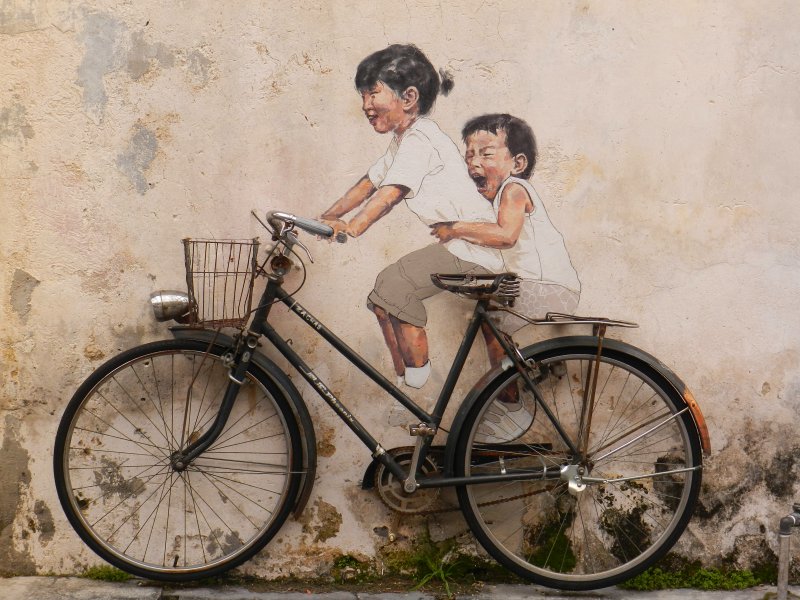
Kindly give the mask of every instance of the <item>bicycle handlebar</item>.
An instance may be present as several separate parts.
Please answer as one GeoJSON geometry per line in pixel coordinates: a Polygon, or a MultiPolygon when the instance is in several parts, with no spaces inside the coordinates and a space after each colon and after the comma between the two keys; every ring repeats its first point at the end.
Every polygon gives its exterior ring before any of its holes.
{"type": "Polygon", "coordinates": [[[333,228],[321,222],[308,218],[298,216],[280,211],[269,211],[267,214],[267,220],[270,221],[277,219],[300,228],[309,233],[327,238],[332,237],[334,232],[333,228]]]}
{"type": "MultiPolygon", "coordinates": [[[[276,219],[288,224],[298,227],[309,233],[327,238],[333,237],[334,231],[331,227],[323,223],[313,219],[298,216],[280,211],[269,211],[266,216],[269,223],[274,219],[276,219]]],[[[347,235],[341,231],[334,238],[337,243],[344,243],[347,241],[347,235]]]]}

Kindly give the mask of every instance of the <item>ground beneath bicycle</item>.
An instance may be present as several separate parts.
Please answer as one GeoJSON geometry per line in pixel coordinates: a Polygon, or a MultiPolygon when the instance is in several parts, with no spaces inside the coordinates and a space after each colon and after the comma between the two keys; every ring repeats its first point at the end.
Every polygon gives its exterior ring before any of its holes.
{"type": "MultiPolygon", "coordinates": [[[[295,584],[264,582],[257,583],[179,586],[162,586],[154,583],[134,580],[122,583],[105,582],[73,577],[17,577],[4,579],[0,584],[0,596],[5,600],[292,600],[436,600],[447,597],[444,587],[432,587],[415,591],[409,589],[407,581],[389,580],[381,582],[348,586],[336,585],[310,585],[299,582],[295,584]]],[[[562,592],[525,584],[477,584],[469,586],[455,586],[453,597],[463,600],[517,600],[543,598],[579,598],[599,600],[770,600],[776,598],[775,588],[763,586],[737,591],[666,590],[650,592],[639,592],[610,588],[589,592],[562,592]]],[[[790,598],[800,598],[800,586],[790,589],[790,598]]]]}

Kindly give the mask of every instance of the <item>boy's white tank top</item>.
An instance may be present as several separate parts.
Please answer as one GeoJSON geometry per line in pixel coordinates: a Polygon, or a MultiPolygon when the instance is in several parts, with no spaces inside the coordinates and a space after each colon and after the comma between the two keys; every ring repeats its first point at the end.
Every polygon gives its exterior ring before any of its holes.
{"type": "Polygon", "coordinates": [[[520,184],[528,193],[534,205],[534,210],[525,217],[517,243],[512,248],[501,250],[507,270],[514,272],[523,278],[561,285],[573,291],[580,292],[580,283],[575,269],[572,264],[565,245],[563,237],[551,222],[544,205],[534,187],[526,180],[510,176],[501,186],[492,204],[496,216],[498,215],[500,201],[505,186],[512,182],[520,184]]]}

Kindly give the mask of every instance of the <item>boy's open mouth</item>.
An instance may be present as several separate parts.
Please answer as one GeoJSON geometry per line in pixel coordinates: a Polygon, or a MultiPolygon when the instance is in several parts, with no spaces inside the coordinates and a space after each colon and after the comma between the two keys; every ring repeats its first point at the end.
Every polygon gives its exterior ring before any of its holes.
{"type": "Polygon", "coordinates": [[[473,175],[469,175],[479,190],[484,190],[486,186],[487,180],[488,179],[484,176],[479,175],[475,174],[473,175]]]}

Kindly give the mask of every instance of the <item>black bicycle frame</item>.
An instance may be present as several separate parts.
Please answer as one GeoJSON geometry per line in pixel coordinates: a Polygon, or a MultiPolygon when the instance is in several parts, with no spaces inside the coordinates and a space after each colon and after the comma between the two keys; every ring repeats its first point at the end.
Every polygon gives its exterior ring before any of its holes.
{"type": "MultiPolygon", "coordinates": [[[[282,302],[307,325],[334,347],[339,353],[420,420],[420,425],[426,425],[434,431],[438,428],[482,323],[486,323],[514,364],[536,399],[573,455],[578,457],[578,450],[544,401],[525,368],[516,348],[512,348],[487,316],[488,299],[478,300],[468,326],[433,410],[430,414],[418,405],[331,331],[281,287],[282,277],[268,276],[268,281],[244,344],[240,344],[234,360],[234,371],[217,418],[205,435],[185,449],[181,458],[191,461],[211,444],[223,428],[247,369],[257,336],[264,335],[367,447],[373,456],[403,482],[412,475],[395,461],[349,410],[268,322],[270,310],[277,301],[282,302]]],[[[417,481],[417,486],[423,488],[529,479],[558,478],[561,473],[556,469],[536,468],[496,475],[481,475],[465,477],[446,477],[424,478],[417,481]]],[[[422,464],[433,439],[433,435],[424,435],[417,464],[422,464]]]]}

